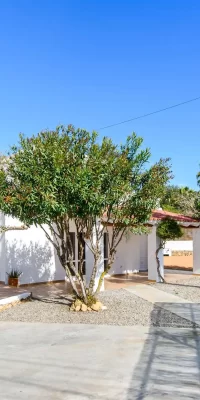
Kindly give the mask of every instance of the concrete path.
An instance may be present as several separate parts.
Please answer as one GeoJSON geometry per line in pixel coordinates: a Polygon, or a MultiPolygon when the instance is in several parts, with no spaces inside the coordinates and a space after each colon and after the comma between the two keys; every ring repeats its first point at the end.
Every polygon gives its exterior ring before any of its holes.
{"type": "Polygon", "coordinates": [[[149,285],[142,284],[132,287],[126,288],[126,290],[149,302],[158,306],[192,322],[200,325],[200,303],[193,303],[179,297],[170,293],[165,292],[149,285]]]}
{"type": "Polygon", "coordinates": [[[1,400],[68,400],[159,400],[163,398],[173,400],[199,399],[200,387],[200,332],[194,329],[159,328],[149,327],[132,327],[85,325],[55,324],[7,323],[0,323],[0,376],[1,400]]]}
{"type": "Polygon", "coordinates": [[[163,291],[155,288],[149,285],[141,284],[136,286],[136,285],[132,287],[126,288],[127,291],[131,292],[139,297],[140,297],[154,304],[155,303],[167,303],[189,303],[189,301],[183,299],[177,296],[163,291]]]}

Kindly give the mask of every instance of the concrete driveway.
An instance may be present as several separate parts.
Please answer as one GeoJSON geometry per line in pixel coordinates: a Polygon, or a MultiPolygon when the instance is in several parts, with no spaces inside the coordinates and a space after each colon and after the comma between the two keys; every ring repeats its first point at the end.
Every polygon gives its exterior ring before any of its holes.
{"type": "Polygon", "coordinates": [[[0,400],[36,399],[57,400],[97,400],[129,400],[162,399],[163,395],[167,399],[199,399],[200,393],[200,332],[194,329],[139,327],[102,326],[88,325],[14,323],[2,322],[0,326],[0,400]]]}

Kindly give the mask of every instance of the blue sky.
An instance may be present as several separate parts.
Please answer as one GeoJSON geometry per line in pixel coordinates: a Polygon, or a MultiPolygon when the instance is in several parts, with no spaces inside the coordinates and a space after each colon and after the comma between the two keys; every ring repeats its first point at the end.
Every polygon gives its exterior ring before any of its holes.
{"type": "MultiPolygon", "coordinates": [[[[2,152],[17,141],[19,131],[29,135],[46,128],[53,128],[60,123],[66,124],[71,123],[78,127],[97,130],[101,127],[178,103],[200,95],[200,81],[199,77],[200,65],[200,0],[122,0],[60,0],[54,1],[46,0],[0,0],[0,56],[0,131],[1,135],[0,148],[2,152]]],[[[196,188],[196,175],[200,161],[200,100],[165,112],[99,132],[100,136],[109,135],[117,142],[122,142],[127,135],[133,131],[144,138],[144,144],[152,149],[152,163],[162,157],[171,157],[174,175],[174,184],[187,185],[196,188]]]]}

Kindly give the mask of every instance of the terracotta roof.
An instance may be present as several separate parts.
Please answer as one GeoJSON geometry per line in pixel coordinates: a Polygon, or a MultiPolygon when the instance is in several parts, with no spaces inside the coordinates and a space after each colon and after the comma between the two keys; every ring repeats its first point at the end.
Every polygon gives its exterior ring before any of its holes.
{"type": "MultiPolygon", "coordinates": [[[[156,221],[160,221],[166,218],[167,217],[169,217],[179,222],[181,226],[195,228],[200,227],[200,219],[196,219],[189,216],[186,216],[184,215],[171,212],[162,210],[162,209],[158,210],[160,209],[152,211],[151,217],[147,223],[147,225],[151,225],[149,226],[156,224],[156,221]]],[[[112,217],[109,222],[109,225],[112,225],[112,217]]],[[[105,212],[103,218],[107,219],[106,218],[106,214],[105,212]]]]}
{"type": "Polygon", "coordinates": [[[185,223],[192,223],[199,222],[199,220],[188,216],[185,216],[181,214],[177,214],[172,212],[161,210],[154,210],[152,213],[152,217],[151,217],[150,221],[158,221],[163,219],[167,217],[169,217],[177,221],[185,223]]]}

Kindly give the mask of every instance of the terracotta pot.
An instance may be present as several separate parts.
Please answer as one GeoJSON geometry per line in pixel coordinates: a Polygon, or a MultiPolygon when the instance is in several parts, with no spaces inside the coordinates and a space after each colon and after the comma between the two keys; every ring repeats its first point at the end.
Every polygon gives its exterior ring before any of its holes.
{"type": "Polygon", "coordinates": [[[19,282],[18,278],[13,278],[9,277],[8,280],[8,285],[11,286],[18,287],[18,280],[19,282]]]}

